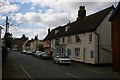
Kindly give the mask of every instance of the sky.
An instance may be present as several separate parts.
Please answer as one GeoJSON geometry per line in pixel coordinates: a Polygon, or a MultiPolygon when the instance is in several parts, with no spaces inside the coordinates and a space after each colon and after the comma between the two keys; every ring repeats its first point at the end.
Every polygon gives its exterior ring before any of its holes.
{"type": "Polygon", "coordinates": [[[49,27],[51,30],[56,27],[65,25],[66,24],[70,21],[71,22],[75,21],[77,18],[79,6],[85,6],[86,10],[86,14],[87,16],[93,14],[97,12],[113,5],[116,7],[118,3],[119,0],[98,0],[100,1],[92,0],[0,0],[0,26],[2,26],[3,27],[2,32],[2,37],[4,36],[5,30],[5,20],[6,16],[8,16],[10,25],[9,30],[10,33],[12,33],[13,37],[17,37],[18,38],[22,36],[24,33],[28,38],[29,36],[29,39],[33,38],[37,35],[40,40],[44,39],[48,32],[49,27]]]}

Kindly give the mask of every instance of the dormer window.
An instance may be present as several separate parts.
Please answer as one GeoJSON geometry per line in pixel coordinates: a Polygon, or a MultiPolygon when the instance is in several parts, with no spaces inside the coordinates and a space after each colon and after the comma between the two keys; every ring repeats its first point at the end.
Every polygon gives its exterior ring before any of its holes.
{"type": "Polygon", "coordinates": [[[76,42],[80,42],[80,40],[79,35],[75,35],[75,38],[76,42]]]}
{"type": "Polygon", "coordinates": [[[65,29],[66,32],[70,27],[71,26],[66,26],[65,29]]]}
{"type": "Polygon", "coordinates": [[[55,34],[57,34],[59,30],[55,30],[55,34]]]}

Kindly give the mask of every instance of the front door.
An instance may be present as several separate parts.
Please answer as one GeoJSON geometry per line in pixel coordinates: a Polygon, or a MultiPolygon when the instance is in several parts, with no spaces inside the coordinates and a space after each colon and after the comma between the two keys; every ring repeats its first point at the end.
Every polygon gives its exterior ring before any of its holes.
{"type": "Polygon", "coordinates": [[[68,58],[69,58],[71,54],[71,50],[69,49],[67,49],[67,54],[68,58]]]}

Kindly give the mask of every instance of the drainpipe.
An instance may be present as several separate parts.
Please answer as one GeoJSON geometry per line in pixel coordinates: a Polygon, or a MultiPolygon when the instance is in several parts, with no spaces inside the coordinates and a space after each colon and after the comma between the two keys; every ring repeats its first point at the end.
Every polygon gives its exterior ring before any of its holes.
{"type": "Polygon", "coordinates": [[[99,56],[100,52],[99,51],[99,40],[100,38],[99,33],[94,32],[98,37],[98,65],[99,63],[99,56]]]}
{"type": "Polygon", "coordinates": [[[37,46],[38,42],[38,38],[36,41],[36,52],[37,50],[38,44],[37,46]]]}

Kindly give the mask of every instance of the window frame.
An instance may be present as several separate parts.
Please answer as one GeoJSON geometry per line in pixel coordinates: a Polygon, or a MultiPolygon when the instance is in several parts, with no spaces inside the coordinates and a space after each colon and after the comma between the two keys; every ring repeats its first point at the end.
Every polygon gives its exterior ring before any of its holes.
{"type": "Polygon", "coordinates": [[[89,42],[92,42],[92,32],[90,32],[89,37],[89,42]]]}
{"type": "Polygon", "coordinates": [[[75,42],[80,42],[80,38],[78,34],[76,34],[75,37],[75,42]]]}
{"type": "Polygon", "coordinates": [[[80,48],[75,48],[75,57],[80,57],[80,48]]]}
{"type": "Polygon", "coordinates": [[[92,49],[90,52],[90,58],[94,58],[94,51],[92,49]]]}

